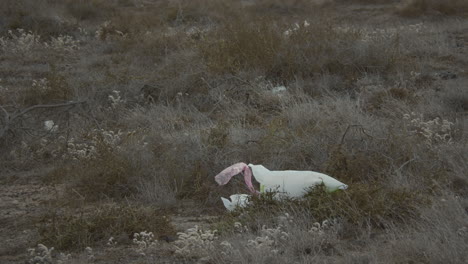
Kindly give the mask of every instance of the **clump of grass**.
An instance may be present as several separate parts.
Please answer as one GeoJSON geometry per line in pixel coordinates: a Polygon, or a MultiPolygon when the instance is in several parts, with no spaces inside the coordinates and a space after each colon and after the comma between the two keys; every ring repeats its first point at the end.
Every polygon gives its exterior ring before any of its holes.
{"type": "Polygon", "coordinates": [[[358,30],[350,28],[341,28],[337,25],[325,20],[313,22],[302,22],[296,25],[282,25],[275,21],[266,19],[258,21],[245,21],[241,19],[228,24],[208,35],[199,47],[210,71],[217,73],[236,73],[254,69],[259,71],[270,80],[280,83],[288,82],[297,77],[306,78],[325,73],[333,73],[343,77],[347,80],[354,80],[366,72],[376,72],[384,74],[388,74],[395,70],[398,65],[402,65],[404,58],[399,52],[399,40],[395,37],[392,41],[377,39],[365,39],[358,30]]]}
{"type": "Polygon", "coordinates": [[[293,215],[299,211],[308,213],[316,221],[320,222],[329,219],[340,219],[357,226],[363,226],[370,225],[379,228],[385,227],[389,224],[402,223],[418,217],[418,213],[417,208],[428,204],[428,200],[418,191],[401,188],[400,189],[389,187],[377,182],[369,183],[353,184],[352,188],[345,191],[339,191],[332,193],[327,193],[324,186],[317,186],[313,188],[301,199],[292,199],[278,200],[274,198],[276,193],[268,193],[253,197],[250,206],[241,210],[252,223],[268,223],[268,216],[284,214],[286,212],[293,215]]]}
{"type": "Polygon", "coordinates": [[[369,152],[356,150],[350,151],[341,146],[337,146],[331,151],[329,160],[326,164],[326,173],[333,175],[338,175],[345,180],[352,182],[371,182],[384,178],[385,169],[389,167],[388,161],[382,155],[377,155],[369,156],[369,152]]]}
{"type": "Polygon", "coordinates": [[[281,35],[273,28],[263,21],[258,25],[247,25],[243,22],[239,21],[237,23],[229,24],[225,26],[222,30],[217,31],[213,39],[200,47],[210,69],[216,72],[229,72],[233,73],[238,72],[243,69],[252,67],[267,69],[274,64],[277,51],[281,48],[282,44],[281,35]]]}
{"type": "Polygon", "coordinates": [[[122,151],[121,143],[129,137],[123,135],[121,131],[116,132],[112,131],[94,130],[82,136],[83,143],[79,144],[72,140],[66,143],[67,147],[64,157],[69,160],[63,166],[50,174],[48,180],[56,181],[60,182],[66,180],[68,192],[73,197],[77,195],[82,199],[90,201],[94,201],[106,198],[110,198],[119,199],[129,197],[135,193],[138,183],[135,178],[141,171],[141,165],[132,161],[131,156],[122,151]]]}
{"type": "Polygon", "coordinates": [[[145,230],[152,232],[158,237],[164,235],[173,235],[175,231],[168,218],[161,212],[150,207],[137,206],[133,205],[102,205],[91,210],[86,210],[82,209],[77,212],[67,212],[61,213],[55,212],[45,218],[42,223],[39,232],[41,236],[40,243],[51,245],[60,250],[77,250],[102,243],[113,237],[125,235],[130,243],[133,234],[145,230]]]}
{"type": "Polygon", "coordinates": [[[431,0],[408,0],[398,7],[398,13],[403,16],[417,16],[434,13],[438,13],[446,15],[455,15],[462,14],[468,12],[468,2],[463,0],[449,0],[445,1],[431,0]]]}
{"type": "Polygon", "coordinates": [[[131,179],[135,179],[135,169],[127,158],[112,151],[103,151],[101,148],[101,152],[96,158],[87,160],[82,160],[75,164],[71,164],[66,171],[66,178],[72,179],[68,187],[70,194],[74,196],[78,193],[81,197],[91,201],[107,198],[119,199],[132,196],[136,190],[136,182],[131,179]]]}

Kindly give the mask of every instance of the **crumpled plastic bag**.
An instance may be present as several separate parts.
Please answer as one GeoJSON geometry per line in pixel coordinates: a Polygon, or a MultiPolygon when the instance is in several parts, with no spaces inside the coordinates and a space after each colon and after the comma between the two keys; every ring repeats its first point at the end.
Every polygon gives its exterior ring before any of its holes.
{"type": "Polygon", "coordinates": [[[321,184],[322,184],[326,187],[327,191],[332,192],[340,189],[344,190],[348,188],[347,185],[325,174],[312,171],[297,171],[293,170],[277,171],[271,171],[267,169],[262,165],[257,165],[241,163],[237,163],[225,169],[217,175],[215,177],[216,182],[220,185],[224,185],[228,183],[232,177],[240,173],[243,173],[245,182],[250,191],[255,194],[260,193],[253,187],[252,180],[252,175],[260,184],[260,192],[273,191],[278,191],[282,194],[289,197],[300,197],[306,194],[308,188],[321,184]]]}
{"type": "Polygon", "coordinates": [[[245,207],[248,205],[249,201],[250,195],[246,194],[233,194],[235,195],[231,195],[230,198],[231,200],[221,197],[222,200],[224,205],[229,211],[233,211],[236,207],[245,207]]]}
{"type": "Polygon", "coordinates": [[[228,183],[232,177],[240,173],[243,173],[245,182],[249,190],[253,193],[257,193],[252,183],[252,172],[250,168],[244,163],[237,163],[235,164],[230,166],[225,169],[215,176],[215,181],[220,185],[224,185],[228,183]]]}

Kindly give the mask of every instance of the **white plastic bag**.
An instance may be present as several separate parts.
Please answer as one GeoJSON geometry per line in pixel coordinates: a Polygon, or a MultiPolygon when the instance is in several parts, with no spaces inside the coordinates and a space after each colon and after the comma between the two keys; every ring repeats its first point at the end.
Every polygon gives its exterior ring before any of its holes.
{"type": "Polygon", "coordinates": [[[292,170],[280,171],[270,171],[261,165],[257,165],[241,163],[236,163],[215,176],[215,180],[220,185],[226,185],[232,177],[242,172],[244,176],[245,182],[249,189],[253,193],[259,193],[254,188],[251,179],[252,175],[260,184],[260,192],[273,191],[277,191],[289,197],[301,197],[306,193],[308,188],[318,185],[323,183],[328,191],[332,192],[340,189],[343,190],[347,189],[347,185],[327,175],[321,173],[310,171],[296,171],[292,170]]]}
{"type": "Polygon", "coordinates": [[[236,207],[246,207],[248,204],[250,195],[244,194],[235,194],[230,196],[231,201],[225,198],[221,197],[222,200],[224,205],[229,211],[233,211],[236,207]]]}
{"type": "Polygon", "coordinates": [[[294,170],[276,171],[271,171],[267,169],[262,165],[256,165],[250,164],[248,165],[252,172],[254,177],[260,184],[260,191],[261,193],[269,191],[277,191],[289,197],[300,197],[306,194],[308,188],[318,185],[323,183],[327,190],[327,191],[332,192],[340,189],[343,190],[347,189],[347,185],[325,174],[311,171],[298,171],[294,170]]]}

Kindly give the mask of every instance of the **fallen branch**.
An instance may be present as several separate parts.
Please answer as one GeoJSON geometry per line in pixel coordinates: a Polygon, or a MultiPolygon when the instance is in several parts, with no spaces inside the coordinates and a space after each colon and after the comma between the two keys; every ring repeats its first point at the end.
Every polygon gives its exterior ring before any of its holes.
{"type": "Polygon", "coordinates": [[[55,104],[34,105],[23,110],[18,113],[14,114],[12,114],[8,113],[4,107],[0,105],[0,108],[4,114],[4,127],[0,129],[0,139],[4,137],[6,133],[10,130],[11,124],[17,119],[29,112],[37,109],[56,108],[63,107],[72,106],[85,103],[87,101],[79,101],[75,102],[71,102],[55,104]]]}

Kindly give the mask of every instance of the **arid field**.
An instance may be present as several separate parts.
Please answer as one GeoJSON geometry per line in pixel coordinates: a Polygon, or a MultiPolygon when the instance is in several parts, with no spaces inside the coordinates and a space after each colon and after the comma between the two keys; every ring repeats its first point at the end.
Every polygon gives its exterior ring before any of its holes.
{"type": "Polygon", "coordinates": [[[468,0],[71,0],[0,0],[0,263],[56,264],[109,263],[268,263],[347,263],[351,264],[396,263],[468,263],[468,0]],[[330,193],[322,186],[311,187],[303,198],[277,199],[274,192],[251,196],[248,206],[229,212],[220,199],[235,194],[250,194],[241,174],[222,187],[213,178],[226,167],[239,162],[261,164],[272,170],[302,170],[324,172],[350,187],[330,193]]]}

